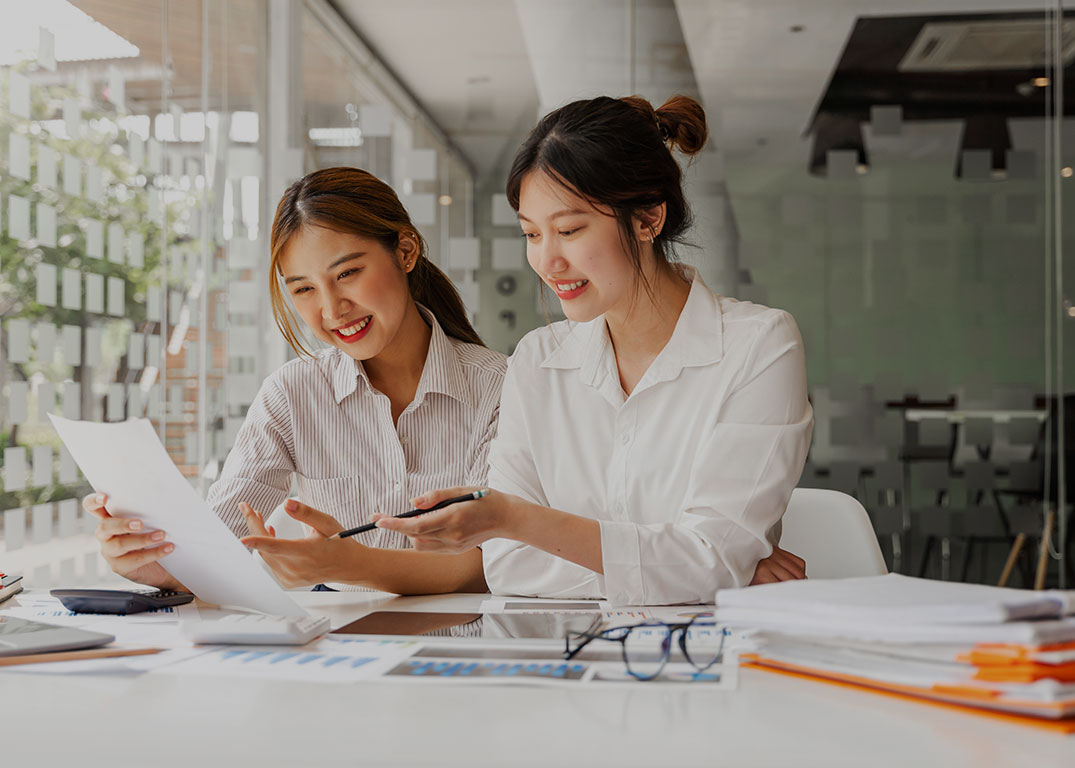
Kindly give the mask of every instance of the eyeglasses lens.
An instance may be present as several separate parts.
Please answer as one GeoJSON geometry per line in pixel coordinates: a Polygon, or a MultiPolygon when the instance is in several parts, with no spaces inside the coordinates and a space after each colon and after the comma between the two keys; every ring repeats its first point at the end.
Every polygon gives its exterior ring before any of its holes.
{"type": "Polygon", "coordinates": [[[624,640],[624,655],[628,670],[634,676],[641,679],[649,679],[658,675],[668,658],[671,636],[669,627],[662,625],[643,625],[632,628],[624,640]]]}

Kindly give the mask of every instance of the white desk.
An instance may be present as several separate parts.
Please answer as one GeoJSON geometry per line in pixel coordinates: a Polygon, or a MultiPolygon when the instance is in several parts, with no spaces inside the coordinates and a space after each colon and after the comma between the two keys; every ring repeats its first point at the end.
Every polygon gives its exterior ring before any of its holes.
{"type": "MultiPolygon", "coordinates": [[[[744,669],[738,691],[633,687],[629,690],[496,687],[376,683],[341,685],[204,677],[27,674],[0,670],[0,761],[6,766],[240,766],[373,766],[377,765],[544,766],[802,766],[1075,766],[1075,736],[1067,737],[927,705],[744,669]]],[[[392,603],[392,610],[474,611],[483,597],[470,595],[396,599],[378,595],[347,593],[304,593],[299,596],[312,611],[332,616],[336,625],[392,603]]]]}

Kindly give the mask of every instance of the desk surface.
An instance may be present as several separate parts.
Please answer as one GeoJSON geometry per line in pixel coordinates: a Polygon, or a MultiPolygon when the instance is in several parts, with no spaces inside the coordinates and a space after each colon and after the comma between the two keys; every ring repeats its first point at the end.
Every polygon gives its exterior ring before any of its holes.
{"type": "MultiPolygon", "coordinates": [[[[1067,737],[923,704],[745,669],[735,691],[647,689],[644,684],[622,690],[384,684],[337,685],[248,679],[151,675],[34,675],[12,670],[0,671],[0,745],[4,765],[153,766],[237,765],[272,766],[392,765],[529,766],[815,766],[1075,766],[1075,735],[1067,737]]],[[[404,599],[369,593],[299,593],[312,612],[331,616],[335,626],[376,609],[474,611],[484,596],[462,595],[404,599]]]]}

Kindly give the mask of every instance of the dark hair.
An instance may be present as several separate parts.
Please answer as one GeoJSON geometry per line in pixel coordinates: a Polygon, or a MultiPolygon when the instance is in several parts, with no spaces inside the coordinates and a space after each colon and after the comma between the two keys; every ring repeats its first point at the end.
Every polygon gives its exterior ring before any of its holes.
{"type": "Polygon", "coordinates": [[[682,190],[682,172],[671,150],[676,149],[692,157],[703,149],[708,133],[704,111],[697,101],[687,96],[674,96],[656,110],[644,97],[632,96],[619,99],[604,97],[572,102],[546,115],[531,133],[515,157],[508,179],[506,193],[511,206],[518,212],[522,181],[532,171],[541,171],[595,205],[610,208],[618,221],[622,238],[637,272],[642,275],[641,246],[633,234],[633,220],[639,213],[665,202],[667,211],[664,226],[653,240],[659,267],[668,265],[674,244],[681,244],[693,220],[682,190]]]}
{"type": "Polygon", "coordinates": [[[296,334],[291,311],[283,296],[277,276],[281,256],[288,242],[303,226],[316,225],[339,232],[374,238],[392,253],[397,249],[401,235],[408,234],[418,243],[419,252],[414,267],[407,275],[410,293],[414,301],[428,307],[447,335],[474,344],[484,344],[470,323],[463,302],[449,278],[426,257],[427,245],[392,188],[365,170],[347,167],[334,167],[313,172],[291,185],[285,192],[277,208],[271,232],[270,248],[271,256],[269,276],[271,303],[276,324],[296,352],[309,354],[296,334]]]}

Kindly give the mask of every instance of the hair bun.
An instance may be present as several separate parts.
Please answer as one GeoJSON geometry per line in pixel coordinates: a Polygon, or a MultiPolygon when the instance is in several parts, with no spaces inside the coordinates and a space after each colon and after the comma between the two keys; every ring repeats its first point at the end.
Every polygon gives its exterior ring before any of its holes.
{"type": "Polygon", "coordinates": [[[696,100],[688,96],[676,95],[669,99],[655,111],[658,126],[662,136],[672,147],[687,155],[695,155],[703,149],[708,137],[708,128],[704,110],[696,100]]]}

